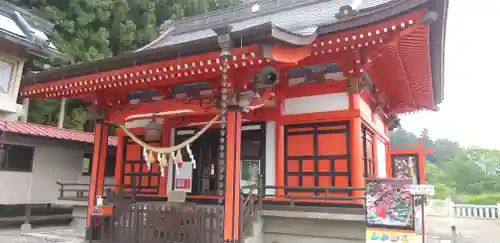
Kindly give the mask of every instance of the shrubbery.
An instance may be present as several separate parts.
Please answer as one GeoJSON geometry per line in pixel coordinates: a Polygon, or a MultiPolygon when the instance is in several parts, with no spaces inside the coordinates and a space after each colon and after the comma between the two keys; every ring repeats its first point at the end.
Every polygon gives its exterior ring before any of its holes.
{"type": "Polygon", "coordinates": [[[468,195],[459,197],[459,199],[460,203],[467,204],[471,204],[490,205],[494,205],[500,203],[500,194],[481,194],[479,195],[468,195]]]}

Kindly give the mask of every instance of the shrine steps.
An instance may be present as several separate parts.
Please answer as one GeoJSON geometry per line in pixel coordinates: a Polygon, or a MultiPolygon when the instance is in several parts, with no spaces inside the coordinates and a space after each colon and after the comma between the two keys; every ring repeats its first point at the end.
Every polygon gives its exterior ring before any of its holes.
{"type": "Polygon", "coordinates": [[[88,205],[88,201],[76,200],[59,200],[54,203],[54,204],[61,205],[72,206],[73,208],[72,213],[73,219],[71,222],[71,226],[76,229],[81,230],[85,230],[88,205]]]}

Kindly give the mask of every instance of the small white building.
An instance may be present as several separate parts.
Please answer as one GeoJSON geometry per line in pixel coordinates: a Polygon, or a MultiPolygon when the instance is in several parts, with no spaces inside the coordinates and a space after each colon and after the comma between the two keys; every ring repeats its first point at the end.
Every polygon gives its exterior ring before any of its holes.
{"type": "Polygon", "coordinates": [[[54,25],[47,21],[38,17],[23,9],[17,7],[2,0],[0,0],[0,120],[6,120],[13,121],[18,120],[21,115],[25,114],[23,105],[17,104],[17,98],[24,64],[29,56],[37,56],[43,58],[57,58],[62,56],[49,39],[46,34],[52,31],[54,25]]]}
{"type": "MultiPolygon", "coordinates": [[[[94,134],[29,123],[0,121],[0,168],[0,204],[50,204],[56,202],[59,196],[59,187],[56,182],[71,182],[88,183],[88,175],[92,153],[94,134]]],[[[110,162],[105,171],[106,177],[114,177],[114,160],[110,162]]],[[[116,139],[112,138],[110,144],[112,146],[116,145],[116,139]]],[[[112,178],[107,179],[112,182],[112,178]]]]}
{"type": "MultiPolygon", "coordinates": [[[[0,0],[0,206],[4,207],[21,206],[37,204],[51,204],[57,201],[60,195],[58,182],[77,182],[88,185],[91,165],[94,139],[94,133],[82,132],[30,123],[26,123],[29,100],[25,99],[22,104],[18,104],[18,93],[24,64],[27,58],[34,55],[43,58],[56,58],[62,56],[48,38],[45,33],[52,31],[54,25],[24,10],[4,1],[0,0]]],[[[109,182],[113,184],[114,168],[114,152],[111,152],[109,165],[105,172],[109,182]]],[[[111,138],[109,145],[113,149],[116,144],[116,138],[111,138]]],[[[63,126],[61,120],[59,128],[63,126]]]]}

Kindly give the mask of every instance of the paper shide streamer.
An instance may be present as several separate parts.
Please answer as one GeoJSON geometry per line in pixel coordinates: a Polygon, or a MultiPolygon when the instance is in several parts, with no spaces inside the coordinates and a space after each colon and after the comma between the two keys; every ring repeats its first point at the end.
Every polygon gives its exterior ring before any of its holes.
{"type": "Polygon", "coordinates": [[[220,117],[217,115],[204,127],[193,136],[182,143],[171,147],[160,148],[162,147],[156,147],[149,145],[144,141],[143,141],[138,138],[122,124],[114,124],[121,129],[136,143],[141,146],[142,150],[142,157],[146,162],[149,172],[151,169],[151,164],[156,163],[160,166],[161,176],[164,177],[164,168],[167,168],[169,163],[168,158],[168,154],[170,154],[170,159],[176,167],[177,174],[180,173],[179,169],[182,168],[183,161],[181,149],[186,148],[190,161],[193,162],[193,168],[196,168],[195,160],[189,145],[195,141],[211,127],[217,120],[220,117]],[[154,154],[154,153],[156,153],[156,158],[154,154]]]}

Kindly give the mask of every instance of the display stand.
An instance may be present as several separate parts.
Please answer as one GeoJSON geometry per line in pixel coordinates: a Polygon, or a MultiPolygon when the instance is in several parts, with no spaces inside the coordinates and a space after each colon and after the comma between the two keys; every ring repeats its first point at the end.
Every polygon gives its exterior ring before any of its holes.
{"type": "Polygon", "coordinates": [[[423,243],[422,235],[415,229],[421,229],[421,225],[417,225],[423,221],[416,219],[416,212],[418,208],[415,203],[415,198],[412,194],[411,188],[412,180],[402,179],[375,179],[367,179],[366,184],[366,233],[366,243],[388,242],[405,243],[423,243]]]}

